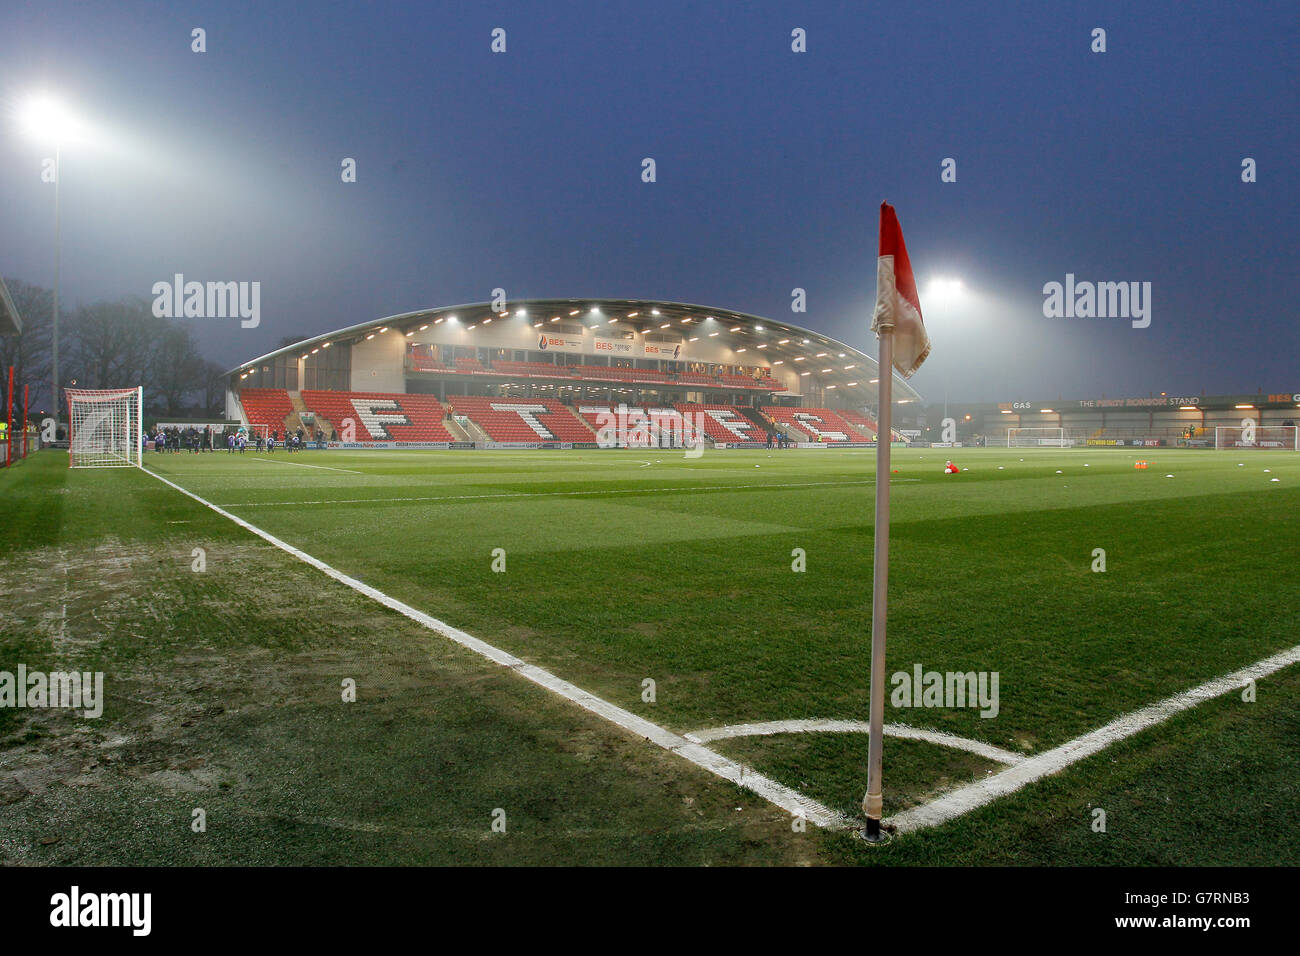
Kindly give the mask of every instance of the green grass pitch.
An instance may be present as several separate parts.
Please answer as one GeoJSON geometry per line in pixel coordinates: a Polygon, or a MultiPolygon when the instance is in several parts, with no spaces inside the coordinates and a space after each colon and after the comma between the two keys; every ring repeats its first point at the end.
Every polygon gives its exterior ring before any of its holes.
{"type": "MultiPolygon", "coordinates": [[[[67,470],[65,453],[47,451],[0,474],[0,669],[104,671],[107,705],[98,721],[50,710],[0,708],[0,862],[14,863],[1215,864],[1300,863],[1300,667],[1260,680],[1254,702],[1228,693],[954,821],[870,849],[846,834],[793,828],[789,816],[754,795],[632,736],[366,599],[137,469],[67,470]],[[356,703],[341,701],[345,680],[356,681],[356,703]]],[[[711,451],[694,460],[668,451],[147,454],[146,467],[346,573],[678,734],[742,722],[812,718],[867,719],[875,453],[857,450],[711,451]]],[[[886,720],[958,735],[1028,756],[1053,748],[1124,714],[1300,643],[1295,583],[1300,531],[1300,454],[1154,450],[895,449],[888,671],[998,672],[997,717],[969,707],[886,708],[886,720]],[[948,455],[968,471],[943,475],[948,455]]],[[[865,787],[866,735],[803,733],[718,741],[709,746],[845,814],[856,814],[865,787]]],[[[886,816],[999,769],[985,757],[923,742],[885,739],[886,816]]]]}

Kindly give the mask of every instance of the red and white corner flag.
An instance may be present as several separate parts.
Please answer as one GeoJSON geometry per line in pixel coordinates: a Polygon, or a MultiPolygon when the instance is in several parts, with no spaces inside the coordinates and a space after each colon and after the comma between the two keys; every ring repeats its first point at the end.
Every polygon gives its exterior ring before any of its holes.
{"type": "Polygon", "coordinates": [[[918,370],[930,352],[930,343],[923,322],[917,288],[901,230],[894,208],[882,201],[880,212],[877,298],[872,325],[872,332],[893,327],[893,366],[903,378],[908,378],[918,370]]]}

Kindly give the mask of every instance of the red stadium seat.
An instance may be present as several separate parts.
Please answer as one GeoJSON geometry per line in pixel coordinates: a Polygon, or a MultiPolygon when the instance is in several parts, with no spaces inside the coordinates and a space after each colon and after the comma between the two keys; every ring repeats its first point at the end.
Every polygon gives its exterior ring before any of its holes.
{"type": "Polygon", "coordinates": [[[372,441],[444,442],[456,440],[444,424],[446,410],[433,395],[371,392],[341,392],[304,389],[301,394],[307,407],[335,428],[340,436],[346,435],[346,422],[351,421],[355,429],[355,441],[372,441]]]}

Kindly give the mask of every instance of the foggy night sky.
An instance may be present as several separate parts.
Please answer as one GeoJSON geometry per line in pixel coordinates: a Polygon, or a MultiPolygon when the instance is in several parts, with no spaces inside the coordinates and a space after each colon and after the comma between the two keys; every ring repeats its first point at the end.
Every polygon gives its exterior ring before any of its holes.
{"type": "Polygon", "coordinates": [[[934,353],[911,383],[928,399],[986,400],[1297,390],[1297,249],[1297,6],[1283,3],[1058,4],[668,3],[221,3],[9,3],[0,40],[0,274],[49,286],[53,276],[53,187],[40,181],[40,160],[52,151],[20,134],[13,115],[28,94],[54,92],[101,134],[63,151],[63,300],[65,313],[81,303],[149,293],[156,280],[260,280],[262,326],[244,331],[237,320],[191,320],[207,355],[227,367],[268,350],[285,335],[310,335],[395,313],[487,298],[500,285],[510,297],[638,297],[679,300],[756,313],[823,331],[875,355],[868,322],[874,297],[878,203],[896,205],[919,282],[934,353]],[[1070,272],[1080,280],[1152,282],[1152,326],[1135,331],[1125,319],[1044,318],[1042,286],[1070,272]],[[960,276],[970,295],[951,305],[925,299],[928,276],[960,276]],[[790,313],[792,288],[807,289],[808,313],[790,313]],[[358,183],[340,182],[342,158],[357,159],[358,183]],[[507,53],[489,52],[492,28],[507,30],[507,53]],[[190,52],[192,27],[207,30],[207,53],[190,52]],[[1090,52],[1092,28],[1106,28],[1108,52],[1090,52]],[[808,53],[790,52],[793,28],[807,30],[808,53]],[[640,182],[642,158],[656,159],[658,182],[640,182]],[[957,160],[957,183],[939,181],[944,157],[957,160]],[[1242,158],[1257,160],[1258,182],[1241,182],[1242,158]]]}

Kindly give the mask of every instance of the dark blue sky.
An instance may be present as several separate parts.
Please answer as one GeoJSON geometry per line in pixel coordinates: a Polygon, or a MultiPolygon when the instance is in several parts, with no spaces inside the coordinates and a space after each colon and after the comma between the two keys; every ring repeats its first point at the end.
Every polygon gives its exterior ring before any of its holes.
{"type": "Polygon", "coordinates": [[[875,288],[877,205],[886,198],[897,207],[920,283],[934,354],[912,383],[928,398],[987,400],[1129,394],[1300,390],[1297,362],[1297,73],[1293,66],[1300,16],[1296,3],[566,3],[198,3],[8,3],[1,40],[0,273],[46,284],[52,279],[52,188],[39,182],[41,147],[18,134],[12,113],[27,93],[50,89],[105,132],[101,144],[68,148],[63,166],[65,303],[148,292],[178,271],[195,280],[261,280],[262,326],[244,331],[235,320],[194,320],[210,357],[232,366],[280,340],[426,306],[487,299],[498,285],[510,296],[628,296],[692,301],[792,320],[876,352],[867,326],[875,288]],[[1088,280],[1152,282],[1152,326],[1138,331],[1121,319],[1044,319],[1042,286],[1069,273],[1088,280]],[[925,300],[931,275],[961,276],[970,295],[951,306],[925,300]],[[790,290],[807,289],[808,314],[790,315],[790,290]],[[341,184],[339,162],[357,158],[358,183],[341,184]],[[1107,29],[1107,53],[1089,52],[1092,27],[1107,29]],[[489,52],[492,28],[507,30],[508,53],[489,52]],[[190,53],[191,28],[207,30],[207,53],[190,53]],[[807,30],[808,53],[790,52],[792,28],[807,30]],[[1241,160],[1257,160],[1259,182],[1241,183],[1241,160]],[[939,181],[944,157],[957,159],[957,183],[939,181]],[[640,182],[640,161],[655,158],[658,182],[640,182]]]}

